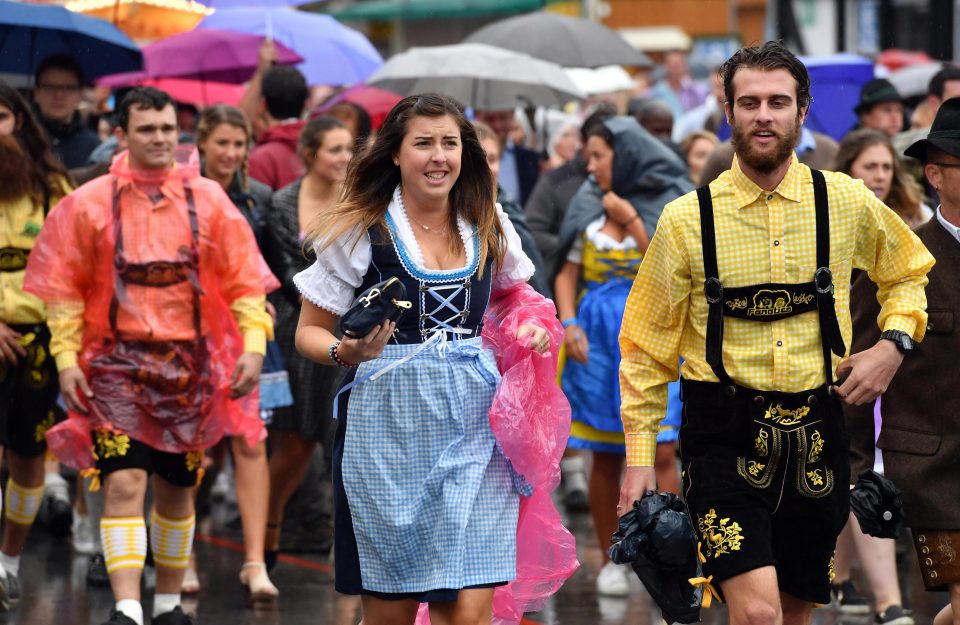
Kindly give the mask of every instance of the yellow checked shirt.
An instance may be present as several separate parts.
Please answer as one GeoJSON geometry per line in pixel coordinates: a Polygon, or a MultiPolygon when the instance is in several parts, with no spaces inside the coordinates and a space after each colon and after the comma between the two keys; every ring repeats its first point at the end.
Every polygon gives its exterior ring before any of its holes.
{"type": "MultiPolygon", "coordinates": [[[[14,249],[31,250],[44,222],[44,207],[42,201],[35,201],[32,196],[26,195],[14,201],[0,202],[0,249],[6,248],[6,251],[0,252],[0,265],[21,261],[14,258],[14,249]]],[[[23,285],[25,270],[9,271],[4,265],[0,267],[0,322],[8,324],[35,324],[42,323],[47,319],[43,302],[35,296],[23,291],[23,285]]],[[[63,195],[71,190],[64,181],[62,185],[63,195]]],[[[59,198],[54,196],[51,200],[51,208],[59,198]]]]}
{"type": "MultiPolygon", "coordinates": [[[[703,292],[704,275],[699,208],[696,193],[689,193],[666,206],[628,298],[619,341],[622,354],[620,381],[628,466],[653,466],[658,428],[666,410],[668,381],[677,380],[679,359],[685,360],[679,372],[687,380],[718,381],[705,358],[708,305],[703,292]]],[[[817,267],[814,198],[810,170],[794,157],[786,175],[774,192],[765,192],[746,177],[736,162],[709,186],[713,200],[719,275],[726,288],[772,283],[801,283],[811,281],[817,267]]],[[[921,341],[926,328],[924,287],[934,259],[904,222],[859,181],[839,173],[825,172],[830,208],[830,264],[834,282],[837,314],[845,343],[849,348],[852,333],[849,306],[849,287],[852,268],[864,269],[879,287],[878,299],[883,306],[877,322],[883,330],[902,330],[921,341]]],[[[723,366],[735,382],[754,389],[799,392],[825,383],[818,314],[808,313],[766,323],[724,317],[723,366]]]]}

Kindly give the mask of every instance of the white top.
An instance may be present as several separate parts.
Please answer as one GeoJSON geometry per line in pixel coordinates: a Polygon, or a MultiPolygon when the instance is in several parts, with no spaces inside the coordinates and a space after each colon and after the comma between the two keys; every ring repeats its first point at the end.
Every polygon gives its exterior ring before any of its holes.
{"type": "Polygon", "coordinates": [[[583,236],[577,237],[566,258],[567,261],[578,264],[582,263],[584,241],[589,239],[594,244],[598,250],[623,250],[634,249],[638,247],[637,243],[631,235],[627,234],[623,241],[618,241],[601,230],[606,223],[607,219],[606,215],[602,215],[587,226],[583,236]]]}
{"type": "MultiPolygon", "coordinates": [[[[369,234],[355,232],[327,246],[322,252],[318,252],[319,245],[315,245],[316,260],[310,267],[294,276],[294,283],[306,300],[340,317],[349,309],[371,263],[372,251],[369,234]]],[[[438,276],[465,270],[474,262],[474,228],[462,217],[458,217],[458,229],[466,251],[466,264],[459,269],[439,271],[425,267],[422,253],[404,209],[398,185],[387,211],[398,231],[400,240],[418,271],[428,275],[438,276]]],[[[534,265],[522,250],[519,235],[498,203],[496,210],[506,237],[506,249],[500,271],[493,277],[492,290],[495,291],[528,281],[534,273],[534,265]]]]}

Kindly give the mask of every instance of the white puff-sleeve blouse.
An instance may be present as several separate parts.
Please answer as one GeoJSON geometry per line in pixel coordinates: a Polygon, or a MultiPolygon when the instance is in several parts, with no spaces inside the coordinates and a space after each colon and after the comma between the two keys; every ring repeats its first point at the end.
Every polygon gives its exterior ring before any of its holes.
{"type": "MultiPolygon", "coordinates": [[[[294,277],[294,282],[306,301],[341,317],[350,307],[369,267],[372,255],[369,233],[356,231],[319,250],[319,245],[315,245],[316,259],[312,265],[294,277]]],[[[501,267],[493,278],[492,292],[528,281],[534,273],[534,265],[522,250],[518,233],[498,203],[496,210],[506,237],[506,250],[501,267]]],[[[388,212],[397,229],[400,239],[418,270],[428,275],[446,273],[451,270],[438,271],[424,267],[423,256],[403,206],[398,187],[388,208],[388,212]]],[[[458,227],[467,255],[465,268],[472,264],[474,252],[474,228],[461,217],[458,221],[458,227]]]]}

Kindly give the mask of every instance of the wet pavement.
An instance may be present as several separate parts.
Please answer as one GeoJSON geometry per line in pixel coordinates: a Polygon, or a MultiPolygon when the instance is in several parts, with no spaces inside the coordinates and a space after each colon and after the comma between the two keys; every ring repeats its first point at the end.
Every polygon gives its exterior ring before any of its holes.
{"type": "MultiPolygon", "coordinates": [[[[285,554],[272,577],[282,594],[275,607],[255,610],[248,606],[237,578],[242,559],[237,532],[230,531],[214,519],[207,522],[198,535],[197,547],[202,591],[184,602],[184,608],[197,614],[199,625],[353,625],[359,621],[356,599],[339,596],[333,590],[329,564],[319,554],[285,554]]],[[[88,588],[85,579],[87,557],[73,555],[69,543],[53,541],[43,531],[34,531],[21,565],[23,600],[15,611],[0,615],[1,625],[98,625],[105,619],[112,604],[109,588],[88,588]]],[[[582,566],[542,612],[527,615],[528,624],[565,625],[658,625],[662,622],[658,611],[638,582],[629,599],[598,599],[594,590],[595,578],[601,564],[600,553],[587,516],[578,515],[567,519],[568,525],[577,535],[582,566]]],[[[912,608],[918,625],[926,625],[947,601],[945,593],[927,593],[923,590],[913,553],[907,558],[910,568],[907,602],[912,608]]],[[[814,623],[821,625],[866,625],[873,622],[871,615],[841,620],[833,608],[816,609],[814,623]]],[[[703,623],[720,625],[728,622],[725,609],[715,607],[702,612],[703,623]]],[[[229,516],[229,511],[219,510],[215,517],[229,516]]],[[[151,582],[151,570],[147,569],[147,587],[151,582]]],[[[145,603],[145,613],[151,613],[148,599],[145,603]]]]}

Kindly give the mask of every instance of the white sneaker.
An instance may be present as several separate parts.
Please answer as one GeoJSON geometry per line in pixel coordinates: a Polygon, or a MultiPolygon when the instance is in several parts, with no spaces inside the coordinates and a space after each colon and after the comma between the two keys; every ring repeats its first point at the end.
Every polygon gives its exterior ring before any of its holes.
{"type": "Polygon", "coordinates": [[[81,515],[75,513],[73,517],[72,532],[72,540],[74,551],[79,554],[86,555],[91,555],[96,552],[96,548],[92,523],[89,515],[81,515]]]}
{"type": "Polygon", "coordinates": [[[211,497],[216,501],[224,501],[228,499],[232,493],[233,487],[233,478],[230,472],[224,468],[216,477],[210,492],[211,497]]]}
{"type": "Polygon", "coordinates": [[[608,562],[600,571],[597,578],[597,591],[599,595],[614,597],[627,597],[630,593],[630,589],[627,565],[618,565],[612,562],[608,562]]]}

